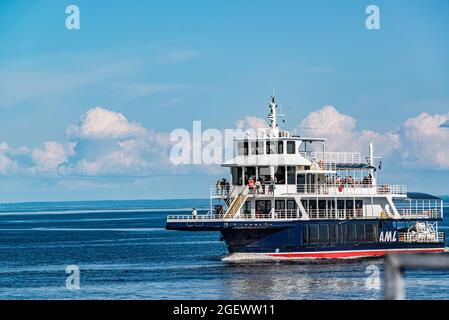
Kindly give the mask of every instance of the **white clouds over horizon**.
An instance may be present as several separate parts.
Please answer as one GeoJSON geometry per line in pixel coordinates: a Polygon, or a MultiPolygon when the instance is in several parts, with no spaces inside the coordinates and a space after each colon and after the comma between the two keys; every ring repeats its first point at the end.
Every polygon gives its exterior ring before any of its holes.
{"type": "Polygon", "coordinates": [[[354,152],[366,153],[368,149],[368,145],[371,141],[383,155],[387,155],[396,150],[400,150],[400,139],[398,133],[392,132],[381,133],[366,129],[360,130],[356,128],[357,120],[349,116],[338,112],[334,106],[326,105],[318,111],[312,112],[302,121],[299,127],[300,132],[308,135],[327,138],[326,149],[329,151],[354,152]]]}
{"type": "MultiPolygon", "coordinates": [[[[70,125],[67,129],[67,142],[48,141],[35,148],[24,147],[12,148],[5,142],[0,142],[0,175],[43,176],[57,176],[61,177],[80,176],[90,177],[167,175],[203,173],[216,174],[220,172],[218,166],[191,166],[187,165],[175,166],[170,161],[171,142],[169,133],[157,132],[127,118],[124,114],[99,107],[92,107],[83,114],[78,124],[70,125]]],[[[449,151],[446,147],[449,143],[449,113],[432,115],[425,113],[413,118],[408,119],[396,130],[381,132],[365,129],[358,129],[356,119],[341,113],[334,107],[329,105],[309,114],[298,126],[301,134],[328,138],[326,148],[330,151],[351,151],[366,154],[368,142],[374,142],[377,154],[387,156],[399,155],[406,166],[433,169],[449,169],[449,151]]],[[[235,128],[243,130],[261,128],[267,125],[266,120],[255,117],[247,117],[235,123],[235,128]]]]}

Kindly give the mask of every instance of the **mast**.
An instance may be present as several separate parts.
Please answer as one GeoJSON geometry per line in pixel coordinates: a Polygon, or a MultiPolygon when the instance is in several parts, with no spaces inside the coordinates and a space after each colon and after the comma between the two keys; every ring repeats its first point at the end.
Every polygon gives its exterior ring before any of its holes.
{"type": "MultiPolygon", "coordinates": [[[[369,156],[368,158],[369,166],[374,167],[374,147],[372,142],[370,142],[369,145],[369,156]]],[[[372,167],[369,171],[371,176],[372,182],[373,185],[377,185],[377,183],[375,175],[375,171],[372,167]]]]}
{"type": "Polygon", "coordinates": [[[268,118],[270,121],[270,130],[271,136],[278,137],[279,135],[279,130],[277,122],[277,117],[280,116],[284,116],[281,114],[277,114],[277,109],[278,105],[275,102],[275,98],[273,95],[269,104],[270,111],[270,115],[269,113],[268,118]]]}

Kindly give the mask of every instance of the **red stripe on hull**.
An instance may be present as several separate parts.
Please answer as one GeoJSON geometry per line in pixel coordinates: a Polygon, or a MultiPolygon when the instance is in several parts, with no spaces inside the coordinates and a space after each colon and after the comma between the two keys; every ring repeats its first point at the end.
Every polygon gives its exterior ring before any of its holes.
{"type": "Polygon", "coordinates": [[[445,248],[433,248],[429,249],[409,249],[387,250],[378,250],[356,251],[351,251],[329,252],[321,252],[315,253],[311,252],[297,253],[280,253],[266,254],[271,257],[294,258],[335,258],[333,259],[342,258],[350,258],[367,257],[371,257],[382,256],[390,252],[400,253],[403,252],[444,252],[445,248]]]}

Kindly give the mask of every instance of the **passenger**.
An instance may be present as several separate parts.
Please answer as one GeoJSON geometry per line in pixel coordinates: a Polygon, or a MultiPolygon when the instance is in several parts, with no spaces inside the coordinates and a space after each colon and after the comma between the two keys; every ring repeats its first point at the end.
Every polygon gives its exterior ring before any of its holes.
{"type": "Polygon", "coordinates": [[[226,185],[225,186],[226,190],[226,194],[229,194],[230,189],[230,185],[229,181],[226,181],[226,185]]]}
{"type": "Polygon", "coordinates": [[[220,194],[220,180],[217,180],[216,185],[216,193],[219,194],[220,194]]]}
{"type": "Polygon", "coordinates": [[[254,182],[252,178],[251,177],[248,179],[248,183],[249,193],[252,193],[254,186],[254,182]]]}
{"type": "Polygon", "coordinates": [[[260,192],[261,186],[261,182],[259,177],[256,182],[256,194],[259,194],[260,192]]]}
{"type": "Polygon", "coordinates": [[[196,208],[193,208],[192,213],[193,219],[196,219],[197,217],[197,212],[196,208]]]}
{"type": "Polygon", "coordinates": [[[274,195],[275,185],[275,184],[277,180],[277,179],[275,176],[274,179],[271,180],[269,186],[269,194],[274,195]]]}
{"type": "Polygon", "coordinates": [[[340,177],[338,176],[337,175],[336,184],[339,185],[340,185],[341,181],[340,177]]]}
{"type": "Polygon", "coordinates": [[[226,179],[224,178],[223,177],[220,183],[220,190],[221,190],[220,194],[223,195],[224,195],[225,191],[226,179]]]}
{"type": "Polygon", "coordinates": [[[363,185],[368,185],[369,183],[368,177],[365,176],[363,179],[363,185]]]}

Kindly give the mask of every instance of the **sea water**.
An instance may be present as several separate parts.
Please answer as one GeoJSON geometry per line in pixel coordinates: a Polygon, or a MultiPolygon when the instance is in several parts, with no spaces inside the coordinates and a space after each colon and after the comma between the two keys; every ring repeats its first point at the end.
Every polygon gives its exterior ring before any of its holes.
{"type": "MultiPolygon", "coordinates": [[[[226,248],[217,232],[191,232],[169,231],[164,229],[167,214],[190,214],[192,207],[199,208],[199,215],[207,209],[207,200],[169,200],[165,201],[110,201],[47,203],[0,204],[0,299],[383,299],[382,290],[384,267],[382,258],[368,259],[314,261],[226,261],[226,248]],[[68,266],[74,266],[79,269],[79,290],[67,285],[67,279],[73,274],[65,272],[68,266]],[[378,273],[379,283],[372,280],[378,273]]],[[[449,299],[449,271],[418,270],[406,272],[406,293],[408,299],[449,299]]],[[[446,233],[449,229],[447,221],[441,224],[446,233]]]]}

